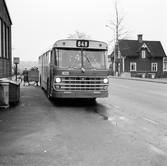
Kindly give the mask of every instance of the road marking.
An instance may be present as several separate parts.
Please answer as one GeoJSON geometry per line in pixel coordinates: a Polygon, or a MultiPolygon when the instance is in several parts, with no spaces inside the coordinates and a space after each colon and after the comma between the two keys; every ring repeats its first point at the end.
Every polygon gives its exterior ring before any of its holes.
{"type": "Polygon", "coordinates": [[[115,86],[125,88],[132,89],[132,88],[128,86],[120,85],[115,84],[115,86]]]}
{"type": "Polygon", "coordinates": [[[120,109],[120,107],[116,105],[113,104],[113,107],[120,109]]]}
{"type": "Polygon", "coordinates": [[[151,131],[147,128],[142,126],[140,126],[140,128],[146,131],[150,132],[151,131]]]}
{"type": "Polygon", "coordinates": [[[152,145],[150,145],[150,149],[155,152],[163,155],[165,154],[163,151],[152,145]]]}
{"type": "Polygon", "coordinates": [[[124,120],[125,120],[125,117],[121,116],[119,116],[119,119],[124,120]]]}
{"type": "Polygon", "coordinates": [[[156,125],[160,125],[158,123],[147,118],[142,118],[145,120],[156,125]]]}
{"type": "Polygon", "coordinates": [[[167,96],[167,93],[159,92],[152,91],[148,91],[149,93],[153,93],[161,95],[167,96]]]}

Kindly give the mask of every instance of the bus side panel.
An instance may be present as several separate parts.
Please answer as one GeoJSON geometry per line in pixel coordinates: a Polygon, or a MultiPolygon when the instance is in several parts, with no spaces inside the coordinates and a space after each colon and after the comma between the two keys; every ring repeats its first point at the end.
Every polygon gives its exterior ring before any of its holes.
{"type": "Polygon", "coordinates": [[[46,88],[45,84],[45,80],[44,77],[45,79],[44,70],[44,55],[42,55],[41,57],[40,55],[39,62],[39,73],[40,85],[42,89],[43,87],[46,91],[45,86],[46,88]]]}
{"type": "Polygon", "coordinates": [[[38,64],[39,74],[39,81],[41,88],[42,86],[42,56],[40,56],[38,60],[38,64]]]}
{"type": "Polygon", "coordinates": [[[46,90],[47,90],[47,81],[50,74],[49,69],[50,71],[49,64],[50,57],[49,57],[50,55],[48,51],[47,53],[46,53],[41,56],[40,55],[39,62],[39,76],[41,84],[40,86],[46,90]]]}

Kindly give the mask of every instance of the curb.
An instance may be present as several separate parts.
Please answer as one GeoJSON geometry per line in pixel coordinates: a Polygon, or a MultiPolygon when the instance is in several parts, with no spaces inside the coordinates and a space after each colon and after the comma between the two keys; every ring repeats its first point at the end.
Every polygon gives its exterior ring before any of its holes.
{"type": "Polygon", "coordinates": [[[122,79],[133,80],[138,81],[142,81],[156,83],[167,84],[167,79],[151,79],[141,78],[131,77],[127,77],[113,76],[109,76],[109,78],[122,79]]]}

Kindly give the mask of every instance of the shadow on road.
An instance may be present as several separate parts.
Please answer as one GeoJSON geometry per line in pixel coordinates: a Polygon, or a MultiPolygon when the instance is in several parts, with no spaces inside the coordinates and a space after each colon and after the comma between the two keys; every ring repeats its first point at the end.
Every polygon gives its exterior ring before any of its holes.
{"type": "Polygon", "coordinates": [[[81,99],[76,99],[62,98],[64,99],[58,98],[60,99],[52,99],[52,101],[51,101],[54,106],[59,107],[85,107],[92,106],[90,107],[94,106],[97,106],[97,104],[96,100],[90,99],[85,99],[79,98],[81,99]]]}

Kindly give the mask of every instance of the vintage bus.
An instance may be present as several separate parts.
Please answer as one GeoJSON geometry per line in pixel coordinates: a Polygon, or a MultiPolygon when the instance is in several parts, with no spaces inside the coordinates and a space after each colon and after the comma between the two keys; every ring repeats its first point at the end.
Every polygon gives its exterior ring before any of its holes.
{"type": "Polygon", "coordinates": [[[99,98],[108,97],[108,88],[109,84],[108,73],[108,68],[107,51],[108,47],[106,43],[101,41],[88,40],[68,39],[60,40],[55,42],[52,46],[39,56],[39,62],[38,60],[39,70],[39,82],[42,89],[46,90],[47,96],[49,99],[54,98],[87,98],[94,99],[99,98]]]}

